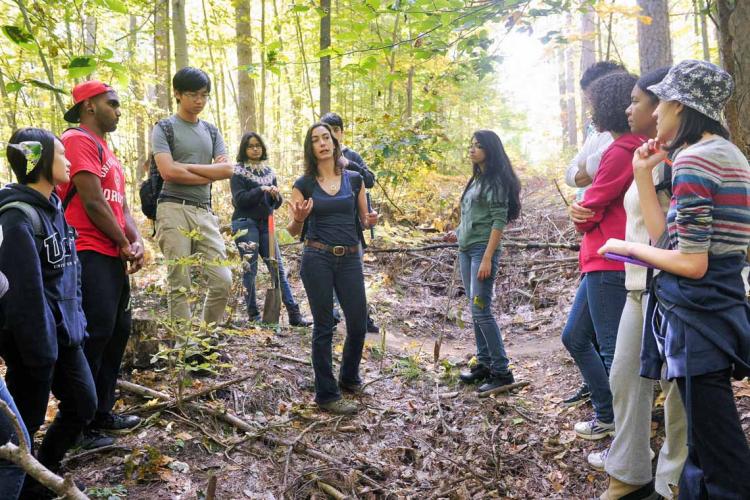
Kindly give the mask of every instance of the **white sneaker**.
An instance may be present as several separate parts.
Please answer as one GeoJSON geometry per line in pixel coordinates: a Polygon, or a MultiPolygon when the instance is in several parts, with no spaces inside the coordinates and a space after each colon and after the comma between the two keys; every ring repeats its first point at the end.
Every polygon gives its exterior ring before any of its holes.
{"type": "Polygon", "coordinates": [[[598,471],[604,471],[606,459],[609,451],[609,448],[602,450],[589,453],[587,457],[587,461],[592,468],[598,471]]]}
{"type": "MultiPolygon", "coordinates": [[[[597,451],[589,453],[587,457],[587,461],[592,468],[598,471],[605,472],[605,466],[606,460],[609,450],[609,448],[601,451],[597,451]]],[[[650,459],[653,461],[656,455],[652,449],[649,449],[650,459]]]]}
{"type": "Polygon", "coordinates": [[[595,418],[589,421],[579,422],[575,424],[574,429],[578,437],[589,440],[599,440],[615,434],[615,427],[614,422],[610,423],[604,423],[595,418]]]}

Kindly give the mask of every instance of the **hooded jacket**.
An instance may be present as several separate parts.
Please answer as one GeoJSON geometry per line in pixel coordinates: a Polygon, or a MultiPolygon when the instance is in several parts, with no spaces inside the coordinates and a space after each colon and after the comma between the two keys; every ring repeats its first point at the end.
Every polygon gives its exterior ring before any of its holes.
{"type": "Polygon", "coordinates": [[[584,223],[576,224],[577,230],[584,233],[579,254],[579,265],[582,273],[597,271],[624,271],[624,266],[622,262],[606,260],[596,252],[610,238],[625,239],[625,230],[626,216],[623,204],[624,195],[633,181],[632,159],[634,152],[647,138],[629,133],[625,133],[613,141],[603,154],[599,168],[592,184],[586,191],[581,205],[594,211],[594,215],[584,223]]]}
{"type": "Polygon", "coordinates": [[[49,199],[30,187],[18,184],[11,184],[0,190],[0,207],[15,200],[27,203],[37,210],[43,226],[43,236],[35,236],[32,222],[22,210],[10,209],[0,214],[0,222],[4,235],[4,243],[0,248],[0,271],[7,276],[10,288],[5,296],[0,299],[0,341],[4,346],[11,345],[18,351],[25,365],[37,367],[50,366],[57,361],[58,345],[71,346],[81,345],[87,336],[85,316],[83,312],[80,281],[81,271],[75,247],[75,230],[65,222],[60,200],[54,192],[49,199]]]}

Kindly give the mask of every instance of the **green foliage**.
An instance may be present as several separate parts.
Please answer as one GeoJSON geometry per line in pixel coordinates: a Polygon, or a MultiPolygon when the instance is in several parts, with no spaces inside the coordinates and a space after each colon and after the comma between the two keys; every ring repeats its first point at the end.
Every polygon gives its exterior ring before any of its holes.
{"type": "Polygon", "coordinates": [[[100,498],[108,500],[118,500],[122,498],[127,498],[128,492],[127,488],[122,484],[106,487],[88,487],[85,494],[91,498],[100,498]]]}

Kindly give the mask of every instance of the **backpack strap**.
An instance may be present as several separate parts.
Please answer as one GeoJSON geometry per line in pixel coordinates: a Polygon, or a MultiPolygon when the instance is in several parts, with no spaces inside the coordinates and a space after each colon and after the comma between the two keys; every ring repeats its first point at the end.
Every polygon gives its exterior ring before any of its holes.
{"type": "MultiPolygon", "coordinates": [[[[65,130],[66,133],[69,130],[75,130],[83,133],[89,137],[97,147],[100,165],[103,167],[104,163],[104,151],[102,146],[96,138],[89,132],[85,129],[81,127],[71,127],[65,130]]],[[[63,213],[67,208],[67,207],[77,192],[77,189],[71,178],[71,186],[62,202],[62,207],[63,213]]]]}
{"type": "Polygon", "coordinates": [[[0,214],[4,213],[12,209],[21,210],[31,224],[34,234],[37,251],[41,251],[42,245],[46,235],[41,217],[38,212],[37,209],[28,203],[21,201],[13,201],[0,206],[0,214]]]}
{"type": "MultiPolygon", "coordinates": [[[[202,123],[207,127],[212,143],[212,158],[213,156],[213,152],[215,149],[219,131],[216,126],[208,122],[201,120],[202,123]]],[[[209,183],[209,207],[212,207],[212,183],[209,183]]]]}

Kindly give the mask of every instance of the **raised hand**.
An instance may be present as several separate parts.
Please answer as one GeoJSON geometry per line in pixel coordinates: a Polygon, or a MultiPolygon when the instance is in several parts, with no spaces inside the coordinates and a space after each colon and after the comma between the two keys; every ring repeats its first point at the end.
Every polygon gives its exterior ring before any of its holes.
{"type": "Polygon", "coordinates": [[[646,172],[650,173],[656,166],[667,158],[668,152],[662,149],[661,145],[656,139],[650,139],[638,148],[636,150],[633,157],[633,165],[634,173],[637,174],[640,172],[646,172]]]}
{"type": "Polygon", "coordinates": [[[292,213],[293,218],[295,222],[302,223],[308,217],[312,210],[313,206],[313,201],[311,197],[303,201],[289,202],[292,213]]]}

